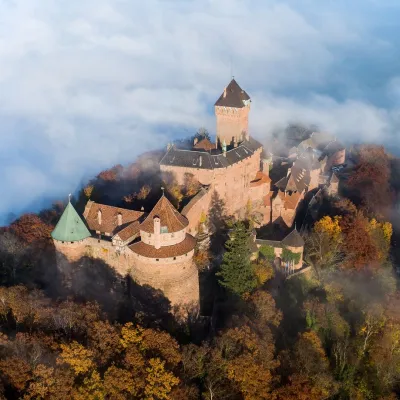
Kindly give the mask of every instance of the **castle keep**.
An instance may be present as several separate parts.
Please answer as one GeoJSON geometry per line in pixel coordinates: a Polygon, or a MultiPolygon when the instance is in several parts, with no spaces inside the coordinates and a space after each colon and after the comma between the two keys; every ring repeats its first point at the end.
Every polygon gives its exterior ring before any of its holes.
{"type": "Polygon", "coordinates": [[[199,289],[198,272],[193,260],[199,230],[217,198],[223,205],[226,213],[240,220],[250,216],[259,230],[254,239],[255,247],[268,246],[273,247],[278,267],[285,248],[298,255],[296,263],[289,265],[291,269],[302,269],[304,241],[297,230],[293,227],[297,211],[308,192],[323,188],[331,195],[337,195],[339,179],[332,171],[332,166],[343,164],[345,159],[345,148],[329,135],[314,133],[291,148],[284,157],[271,154],[263,158],[263,146],[250,135],[248,123],[251,99],[233,78],[215,104],[216,126],[216,139],[214,143],[205,136],[202,140],[195,139],[189,148],[170,144],[160,162],[161,174],[172,176],[175,182],[182,186],[189,177],[199,182],[200,190],[179,213],[164,194],[149,213],[121,208],[88,201],[83,214],[84,222],[69,202],[52,234],[56,249],[71,262],[85,256],[100,258],[122,275],[130,274],[137,283],[150,286],[163,292],[175,308],[199,308],[199,289]]]}

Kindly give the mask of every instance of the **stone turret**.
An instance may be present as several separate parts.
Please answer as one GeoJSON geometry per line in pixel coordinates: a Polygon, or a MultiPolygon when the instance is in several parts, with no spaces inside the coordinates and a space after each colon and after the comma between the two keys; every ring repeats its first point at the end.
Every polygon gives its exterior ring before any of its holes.
{"type": "Polygon", "coordinates": [[[163,195],[150,213],[139,227],[141,240],[132,244],[129,248],[133,252],[134,263],[132,270],[132,275],[135,280],[142,285],[149,285],[156,289],[161,290],[174,306],[188,305],[197,308],[199,303],[199,286],[197,269],[193,262],[193,257],[196,240],[193,236],[187,233],[188,220],[177,211],[167,198],[163,195]]]}
{"type": "Polygon", "coordinates": [[[86,244],[86,241],[91,235],[86,226],[72,205],[70,201],[69,201],[61,217],[51,234],[56,249],[70,259],[78,258],[86,244]]]}

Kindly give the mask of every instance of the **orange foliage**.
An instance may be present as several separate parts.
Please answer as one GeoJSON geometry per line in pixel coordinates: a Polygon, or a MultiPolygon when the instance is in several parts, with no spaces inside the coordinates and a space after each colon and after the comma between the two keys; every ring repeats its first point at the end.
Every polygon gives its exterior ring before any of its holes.
{"type": "Polygon", "coordinates": [[[358,162],[353,172],[348,179],[348,184],[350,188],[357,190],[363,202],[368,208],[375,209],[390,206],[393,201],[393,197],[390,188],[390,168],[389,157],[383,146],[371,145],[364,145],[359,148],[358,162]]]}
{"type": "Polygon", "coordinates": [[[116,181],[121,173],[123,169],[122,165],[118,164],[119,165],[116,165],[110,169],[106,170],[103,171],[98,174],[97,178],[102,180],[105,181],[116,181]]]}
{"type": "Polygon", "coordinates": [[[341,227],[345,236],[343,243],[343,249],[346,255],[345,267],[350,268],[361,269],[368,265],[374,265],[379,260],[380,256],[379,250],[376,245],[369,231],[369,220],[359,212],[354,216],[347,216],[342,219],[341,223],[341,227]]]}
{"type": "Polygon", "coordinates": [[[50,235],[53,229],[53,227],[45,223],[35,214],[24,214],[17,220],[11,224],[10,228],[13,233],[25,242],[30,244],[34,242],[45,242],[51,239],[50,235]]]}

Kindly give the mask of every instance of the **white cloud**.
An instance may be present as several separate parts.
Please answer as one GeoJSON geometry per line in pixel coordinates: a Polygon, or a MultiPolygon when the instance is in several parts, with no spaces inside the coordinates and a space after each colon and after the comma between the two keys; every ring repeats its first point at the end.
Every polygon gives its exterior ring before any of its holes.
{"type": "MultiPolygon", "coordinates": [[[[349,70],[345,57],[356,52],[362,54],[383,53],[387,39],[376,36],[366,15],[345,12],[339,1],[333,8],[307,1],[216,0],[186,1],[71,0],[65,3],[48,0],[0,0],[0,133],[2,140],[0,151],[0,171],[4,181],[0,214],[20,210],[44,196],[67,194],[79,184],[81,177],[118,162],[130,162],[142,151],[162,145],[169,139],[169,133],[160,130],[159,126],[168,126],[168,132],[183,129],[193,130],[204,124],[213,132],[214,124],[211,106],[229,79],[231,58],[234,72],[240,84],[253,96],[252,127],[257,135],[270,131],[272,127],[294,119],[316,123],[340,136],[364,137],[370,140],[391,136],[397,123],[395,110],[386,110],[369,103],[359,95],[364,89],[345,75],[349,70]],[[357,93],[357,97],[335,98],[335,86],[339,83],[357,93]]],[[[381,85],[398,90],[388,80],[381,85]]]]}

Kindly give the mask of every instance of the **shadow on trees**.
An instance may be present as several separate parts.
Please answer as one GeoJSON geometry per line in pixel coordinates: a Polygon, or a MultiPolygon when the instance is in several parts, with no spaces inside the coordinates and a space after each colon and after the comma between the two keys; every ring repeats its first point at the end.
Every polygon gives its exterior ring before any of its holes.
{"type": "MultiPolygon", "coordinates": [[[[154,151],[142,155],[132,164],[126,167],[118,165],[108,170],[102,172],[88,183],[94,186],[93,192],[90,198],[94,201],[103,204],[138,210],[143,206],[146,212],[153,207],[158,200],[161,194],[162,179],[159,167],[159,162],[164,152],[160,151],[154,151]],[[132,200],[128,202],[124,201],[124,197],[131,195],[138,194],[140,190],[144,185],[149,185],[151,190],[146,198],[140,199],[136,196],[132,196],[132,200]]],[[[87,202],[87,198],[82,190],[79,195],[76,207],[82,213],[87,202]]]]}
{"type": "Polygon", "coordinates": [[[84,257],[73,263],[69,263],[62,254],[58,254],[58,265],[61,270],[58,276],[63,280],[61,284],[66,292],[63,297],[72,296],[78,301],[96,301],[107,315],[110,320],[122,323],[134,320],[146,326],[161,327],[170,331],[177,328],[176,323],[171,313],[171,304],[161,291],[146,285],[142,286],[137,284],[129,275],[121,276],[115,270],[102,260],[84,257]]]}
{"type": "Polygon", "coordinates": [[[281,310],[283,314],[283,318],[278,329],[282,333],[278,337],[277,347],[282,349],[287,348],[295,342],[298,336],[298,333],[304,331],[306,328],[305,320],[303,312],[303,302],[306,298],[308,293],[306,279],[301,275],[285,281],[284,275],[280,272],[276,272],[274,279],[267,283],[266,288],[273,296],[275,300],[277,308],[281,310]]]}
{"type": "Polygon", "coordinates": [[[210,239],[210,251],[214,258],[214,262],[220,263],[224,247],[224,243],[226,242],[227,238],[227,215],[225,203],[220,197],[216,191],[212,192],[210,207],[208,217],[209,231],[211,232],[210,239]]]}

